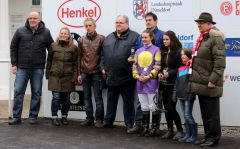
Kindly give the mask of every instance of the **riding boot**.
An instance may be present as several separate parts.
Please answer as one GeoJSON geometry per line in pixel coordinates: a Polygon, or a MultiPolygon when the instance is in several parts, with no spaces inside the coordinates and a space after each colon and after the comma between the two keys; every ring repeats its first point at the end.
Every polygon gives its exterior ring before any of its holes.
{"type": "Polygon", "coordinates": [[[150,132],[150,136],[157,136],[159,133],[158,129],[159,131],[159,123],[158,125],[159,121],[159,117],[160,119],[159,112],[158,111],[154,111],[153,113],[152,111],[152,123],[150,132]]]}
{"type": "Polygon", "coordinates": [[[149,134],[149,127],[150,115],[150,111],[143,111],[143,122],[142,120],[143,125],[143,129],[141,133],[140,132],[140,136],[148,136],[149,134]]]}

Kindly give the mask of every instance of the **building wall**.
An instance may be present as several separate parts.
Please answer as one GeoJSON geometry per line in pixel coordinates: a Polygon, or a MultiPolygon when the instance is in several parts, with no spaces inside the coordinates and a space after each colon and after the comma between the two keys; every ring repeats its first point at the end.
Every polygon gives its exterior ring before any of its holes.
{"type": "MultiPolygon", "coordinates": [[[[17,28],[24,25],[29,12],[32,10],[35,10],[41,13],[41,5],[35,6],[32,5],[32,1],[30,0],[9,0],[8,3],[8,25],[3,25],[2,31],[6,31],[8,33],[5,33],[1,32],[1,41],[2,49],[0,49],[0,67],[2,70],[2,72],[7,72],[5,73],[0,73],[0,100],[8,100],[10,91],[14,90],[13,89],[14,75],[10,74],[11,69],[11,65],[9,64],[10,58],[10,52],[9,45],[11,41],[12,37],[15,32],[17,28]],[[6,39],[6,34],[8,34],[7,38],[6,39]]],[[[29,85],[26,92],[26,94],[30,94],[30,90],[29,85]]],[[[5,13],[6,9],[2,10],[3,9],[0,10],[1,16],[4,12],[5,13]]],[[[5,1],[5,2],[8,0],[2,0],[1,3],[5,1]]]]}

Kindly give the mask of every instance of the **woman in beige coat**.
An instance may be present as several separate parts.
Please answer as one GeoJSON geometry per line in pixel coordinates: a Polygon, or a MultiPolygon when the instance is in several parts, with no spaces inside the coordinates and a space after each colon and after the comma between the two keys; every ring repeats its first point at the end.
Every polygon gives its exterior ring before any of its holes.
{"type": "Polygon", "coordinates": [[[68,28],[64,27],[60,29],[59,35],[56,40],[56,42],[52,43],[51,47],[48,53],[47,65],[46,70],[46,77],[48,80],[48,89],[52,91],[52,95],[53,95],[51,107],[52,115],[52,124],[56,126],[59,126],[60,124],[57,113],[60,107],[60,103],[62,104],[61,109],[62,116],[61,120],[62,124],[67,125],[68,125],[67,117],[70,105],[70,94],[75,88],[75,82],[77,75],[77,48],[78,47],[73,44],[73,40],[71,36],[70,31],[68,28]]]}

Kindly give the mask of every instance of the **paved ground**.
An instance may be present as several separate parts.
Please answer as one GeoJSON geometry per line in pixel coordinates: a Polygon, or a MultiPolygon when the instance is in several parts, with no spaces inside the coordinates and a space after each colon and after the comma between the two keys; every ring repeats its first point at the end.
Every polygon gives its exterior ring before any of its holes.
{"type": "MultiPolygon", "coordinates": [[[[78,124],[81,122],[75,120],[71,120],[69,126],[65,126],[55,127],[51,125],[51,121],[49,119],[41,118],[39,119],[39,123],[36,125],[29,125],[27,119],[24,120],[22,125],[15,126],[11,126],[7,124],[8,118],[8,108],[7,101],[0,101],[0,149],[160,149],[158,148],[167,149],[177,148],[182,149],[188,149],[201,148],[191,144],[187,144],[175,142],[170,140],[163,140],[159,137],[149,138],[143,137],[139,137],[136,135],[127,135],[124,127],[120,127],[122,126],[118,122],[118,126],[111,129],[103,128],[99,129],[92,127],[82,127],[78,124]]],[[[224,127],[222,130],[223,135],[221,140],[217,148],[228,149],[240,149],[240,127],[224,127]]],[[[24,101],[23,118],[27,118],[28,116],[29,102],[28,98],[24,101]]],[[[203,135],[203,130],[201,126],[199,127],[200,139],[203,135]]],[[[42,112],[41,110],[39,116],[42,117],[42,112]]],[[[162,130],[166,128],[163,125],[162,130]]]]}
{"type": "MultiPolygon", "coordinates": [[[[51,125],[51,121],[48,119],[40,118],[38,125],[30,125],[27,120],[23,120],[23,124],[15,126],[9,126],[5,119],[0,119],[0,149],[80,149],[144,149],[155,149],[159,148],[168,149],[177,148],[182,149],[186,149],[201,148],[195,145],[180,143],[174,141],[168,140],[163,140],[158,137],[149,138],[143,137],[139,137],[136,135],[130,135],[126,134],[124,127],[117,126],[111,129],[107,128],[82,127],[79,125],[79,121],[71,121],[70,125],[57,127],[51,125]]],[[[227,149],[228,148],[235,149],[240,148],[240,136],[223,136],[217,148],[227,149]]]]}

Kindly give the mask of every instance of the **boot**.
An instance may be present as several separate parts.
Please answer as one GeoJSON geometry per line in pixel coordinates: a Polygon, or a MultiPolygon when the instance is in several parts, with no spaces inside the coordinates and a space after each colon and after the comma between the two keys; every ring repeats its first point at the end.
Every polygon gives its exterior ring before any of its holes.
{"type": "Polygon", "coordinates": [[[173,138],[174,141],[176,141],[182,137],[183,137],[184,133],[183,135],[183,130],[177,130],[177,132],[173,138]]]}
{"type": "Polygon", "coordinates": [[[140,132],[140,136],[149,136],[149,127],[150,115],[150,111],[143,111],[143,122],[142,120],[143,124],[143,129],[141,133],[140,132]]]}
{"type": "Polygon", "coordinates": [[[142,124],[137,124],[137,123],[132,127],[134,128],[132,128],[128,130],[127,129],[127,134],[136,134],[140,132],[141,132],[142,128],[143,129],[141,125],[142,124]]]}
{"type": "Polygon", "coordinates": [[[197,134],[198,128],[197,123],[193,124],[188,125],[190,126],[189,129],[190,127],[191,136],[187,139],[186,140],[187,143],[191,143],[196,141],[198,133],[197,134]]]}
{"type": "Polygon", "coordinates": [[[160,138],[165,139],[169,139],[173,138],[173,129],[171,128],[169,128],[167,132],[160,138]]]}
{"type": "Polygon", "coordinates": [[[187,139],[191,136],[190,132],[190,128],[189,123],[186,122],[185,125],[185,131],[186,131],[184,136],[181,138],[177,140],[180,142],[186,142],[187,139]]]}
{"type": "Polygon", "coordinates": [[[150,136],[158,136],[159,125],[158,124],[160,116],[159,118],[159,112],[158,111],[154,111],[153,113],[152,111],[152,123],[150,132],[150,136]]]}

